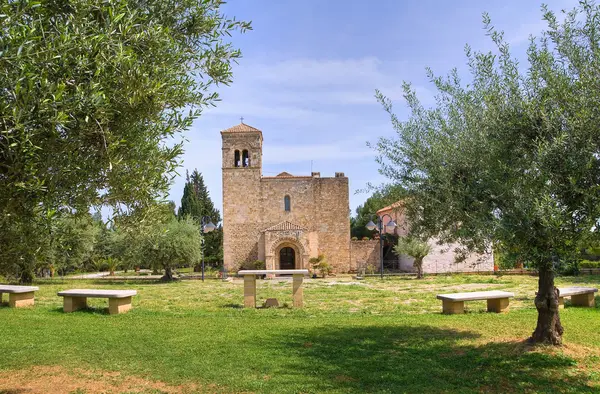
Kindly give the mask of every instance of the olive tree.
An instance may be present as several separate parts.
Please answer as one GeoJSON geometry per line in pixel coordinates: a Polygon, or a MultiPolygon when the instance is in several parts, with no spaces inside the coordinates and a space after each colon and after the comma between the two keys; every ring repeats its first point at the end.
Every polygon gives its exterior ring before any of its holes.
{"type": "Polygon", "coordinates": [[[140,234],[142,247],[140,253],[143,259],[147,261],[156,269],[164,269],[164,275],[162,279],[165,281],[173,281],[173,269],[176,268],[195,264],[200,261],[202,254],[200,229],[196,221],[189,217],[179,220],[174,217],[166,223],[157,223],[150,227],[144,234],[140,234]]]}
{"type": "Polygon", "coordinates": [[[471,76],[468,83],[463,83],[455,69],[445,78],[435,76],[428,69],[428,75],[439,92],[434,107],[424,108],[409,84],[404,84],[404,96],[410,110],[409,119],[402,121],[393,113],[391,102],[379,91],[376,95],[387,112],[397,133],[395,137],[380,139],[376,146],[380,154],[381,171],[393,181],[404,186],[411,197],[406,200],[407,213],[414,233],[462,244],[464,251],[484,251],[493,242],[536,267],[539,272],[539,287],[534,301],[538,312],[537,325],[530,339],[534,343],[561,344],[563,331],[559,315],[558,291],[554,285],[555,271],[559,262],[572,259],[578,252],[579,240],[595,230],[600,214],[600,9],[595,5],[583,1],[560,21],[554,13],[543,6],[543,17],[548,26],[539,39],[531,38],[527,53],[527,64],[520,65],[513,57],[502,33],[493,28],[488,16],[484,14],[484,24],[497,49],[489,53],[473,52],[467,45],[466,54],[471,76]]]}
{"type": "Polygon", "coordinates": [[[431,251],[431,246],[426,242],[413,237],[400,237],[397,244],[394,248],[394,251],[399,255],[406,255],[414,258],[413,265],[417,270],[417,279],[423,279],[423,267],[422,269],[423,260],[431,251]]]}
{"type": "Polygon", "coordinates": [[[242,55],[229,41],[232,32],[249,30],[250,24],[225,17],[221,10],[222,0],[56,0],[44,1],[22,0],[0,2],[0,169],[0,274],[10,271],[15,263],[25,273],[21,280],[30,280],[33,265],[44,247],[42,240],[33,235],[43,232],[52,213],[86,212],[93,205],[110,205],[119,211],[141,207],[165,195],[182,152],[181,133],[188,128],[204,107],[215,104],[218,98],[215,89],[217,85],[231,83],[231,63],[242,55]]]}

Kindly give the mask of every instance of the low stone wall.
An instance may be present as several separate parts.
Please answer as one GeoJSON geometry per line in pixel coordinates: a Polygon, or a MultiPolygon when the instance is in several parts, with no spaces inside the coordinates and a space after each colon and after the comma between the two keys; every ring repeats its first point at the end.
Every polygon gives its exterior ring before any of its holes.
{"type": "Polygon", "coordinates": [[[351,240],[350,257],[350,271],[356,271],[360,265],[372,265],[379,266],[379,240],[351,240]]]}

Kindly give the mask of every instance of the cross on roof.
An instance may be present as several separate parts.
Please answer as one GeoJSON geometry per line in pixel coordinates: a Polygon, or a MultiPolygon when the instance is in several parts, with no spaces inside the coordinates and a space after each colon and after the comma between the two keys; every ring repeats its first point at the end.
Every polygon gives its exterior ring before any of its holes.
{"type": "Polygon", "coordinates": [[[244,118],[242,117],[240,117],[241,124],[242,123],[243,123],[244,118]]]}

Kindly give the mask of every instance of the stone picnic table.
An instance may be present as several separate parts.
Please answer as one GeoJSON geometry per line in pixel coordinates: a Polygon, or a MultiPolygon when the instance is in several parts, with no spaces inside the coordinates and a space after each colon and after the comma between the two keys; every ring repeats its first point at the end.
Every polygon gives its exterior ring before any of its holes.
{"type": "Polygon", "coordinates": [[[495,290],[491,291],[467,292],[461,293],[443,294],[437,295],[437,299],[443,300],[443,314],[457,314],[464,313],[464,302],[474,300],[487,300],[487,308],[488,312],[495,312],[499,313],[508,311],[509,305],[509,298],[514,297],[514,293],[504,291],[495,290]]]}
{"type": "Polygon", "coordinates": [[[137,290],[117,290],[95,289],[72,289],[63,291],[56,293],[60,296],[64,297],[64,312],[69,313],[87,307],[87,298],[109,298],[109,314],[117,314],[126,312],[132,308],[132,297],[137,294],[137,290]]]}
{"type": "Polygon", "coordinates": [[[306,269],[293,269],[289,270],[239,270],[238,275],[244,276],[244,308],[256,308],[256,276],[273,274],[280,275],[292,275],[293,279],[293,291],[292,289],[293,306],[297,308],[303,308],[303,292],[302,285],[304,277],[308,275],[309,271],[306,269]]]}
{"type": "Polygon", "coordinates": [[[17,308],[29,306],[34,306],[34,292],[39,290],[39,287],[33,286],[24,286],[4,285],[0,285],[0,304],[2,301],[2,293],[9,293],[9,307],[17,308]]]}

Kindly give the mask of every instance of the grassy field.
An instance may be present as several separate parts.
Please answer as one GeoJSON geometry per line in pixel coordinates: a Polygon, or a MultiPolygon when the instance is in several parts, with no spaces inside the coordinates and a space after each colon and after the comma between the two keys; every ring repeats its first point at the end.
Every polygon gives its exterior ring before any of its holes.
{"type": "MultiPolygon", "coordinates": [[[[458,393],[497,392],[600,392],[600,296],[596,308],[566,307],[561,316],[565,331],[565,346],[558,348],[530,348],[522,342],[535,328],[536,312],[532,304],[537,280],[533,277],[454,276],[450,277],[429,277],[421,281],[405,278],[369,279],[357,282],[346,277],[305,281],[305,309],[291,309],[291,282],[259,281],[258,291],[259,302],[274,296],[285,306],[275,309],[242,309],[243,282],[187,281],[169,284],[157,283],[106,283],[98,281],[42,282],[36,297],[36,306],[31,309],[0,308],[0,393],[41,392],[47,393],[142,392],[146,393],[191,392],[342,393],[353,392],[401,393],[432,392],[458,393]],[[89,299],[90,309],[64,315],[57,290],[76,288],[131,288],[139,291],[129,314],[108,316],[106,299],[89,299]],[[466,315],[441,315],[441,302],[435,299],[435,293],[484,290],[499,289],[516,292],[508,314],[485,313],[485,302],[468,302],[466,315]]],[[[558,278],[558,285],[574,284],[599,287],[600,277],[558,278]]]]}

